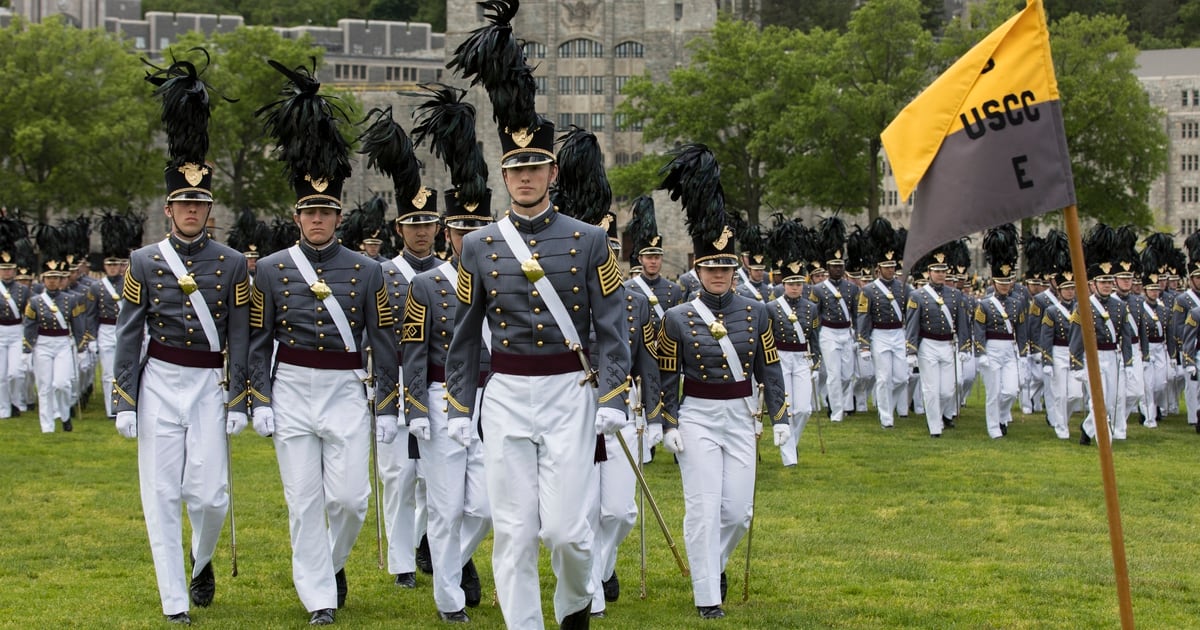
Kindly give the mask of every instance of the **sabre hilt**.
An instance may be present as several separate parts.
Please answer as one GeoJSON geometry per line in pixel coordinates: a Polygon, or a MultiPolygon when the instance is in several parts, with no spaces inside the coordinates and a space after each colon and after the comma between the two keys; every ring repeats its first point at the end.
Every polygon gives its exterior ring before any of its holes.
{"type": "Polygon", "coordinates": [[[580,380],[578,384],[582,386],[590,382],[594,388],[599,388],[598,377],[598,372],[591,365],[587,355],[579,344],[575,344],[572,349],[578,356],[585,374],[584,378],[580,380]]]}

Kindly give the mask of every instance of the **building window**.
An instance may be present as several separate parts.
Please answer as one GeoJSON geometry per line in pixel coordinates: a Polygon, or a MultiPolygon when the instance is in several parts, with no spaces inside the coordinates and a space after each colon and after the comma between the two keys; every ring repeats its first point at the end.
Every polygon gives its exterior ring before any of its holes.
{"type": "Polygon", "coordinates": [[[168,50],[170,47],[170,39],[166,37],[162,37],[160,40],[160,47],[159,45],[160,50],[168,50]]]}
{"type": "Polygon", "coordinates": [[[1180,124],[1181,134],[1181,138],[1192,139],[1200,137],[1200,122],[1183,122],[1180,124]]]}
{"type": "Polygon", "coordinates": [[[1181,93],[1181,104],[1184,108],[1189,106],[1189,91],[1184,89],[1181,93]]]}
{"type": "Polygon", "coordinates": [[[1200,229],[1200,219],[1193,218],[1189,219],[1182,219],[1181,222],[1182,234],[1189,235],[1200,229]]]}
{"type": "Polygon", "coordinates": [[[572,113],[560,113],[559,116],[557,126],[560,130],[564,130],[570,126],[572,122],[572,113]]]}
{"type": "Polygon", "coordinates": [[[538,42],[526,42],[523,48],[524,55],[528,59],[538,59],[546,57],[547,49],[546,45],[538,42]]]}
{"type": "Polygon", "coordinates": [[[1200,155],[1190,154],[1180,155],[1181,161],[1181,170],[1186,171],[1191,171],[1200,170],[1200,155]]]}
{"type": "Polygon", "coordinates": [[[584,76],[580,76],[575,78],[575,90],[577,94],[583,95],[588,93],[589,77],[584,76]]]}
{"type": "Polygon", "coordinates": [[[622,113],[614,113],[614,130],[619,131],[625,130],[626,124],[626,115],[622,113]]]}
{"type": "Polygon", "coordinates": [[[618,44],[614,49],[614,53],[617,58],[643,58],[644,54],[644,48],[641,43],[629,41],[618,44]]]}
{"type": "Polygon", "coordinates": [[[592,94],[604,94],[604,77],[600,76],[592,77],[592,94]]]}
{"type": "Polygon", "coordinates": [[[568,41],[562,44],[558,47],[558,56],[561,58],[586,58],[590,57],[597,58],[603,57],[603,45],[599,42],[583,38],[568,41]]]}
{"type": "Polygon", "coordinates": [[[1196,186],[1183,186],[1181,189],[1181,202],[1187,204],[1192,204],[1200,202],[1200,187],[1196,186]]]}
{"type": "Polygon", "coordinates": [[[615,76],[615,87],[618,94],[622,91],[629,79],[629,76],[615,76]]]}
{"type": "Polygon", "coordinates": [[[591,116],[591,130],[594,132],[602,132],[604,129],[604,113],[593,113],[591,116]]]}
{"type": "Polygon", "coordinates": [[[538,93],[546,94],[548,91],[548,78],[544,76],[539,76],[534,78],[536,83],[538,93]]]}
{"type": "Polygon", "coordinates": [[[617,166],[624,166],[629,164],[629,155],[624,152],[617,152],[615,156],[615,162],[617,166]]]}
{"type": "Polygon", "coordinates": [[[575,113],[574,116],[574,124],[578,127],[587,129],[588,118],[588,114],[584,113],[575,113]]]}
{"type": "Polygon", "coordinates": [[[1192,99],[1192,106],[1200,106],[1200,90],[1194,89],[1191,91],[1192,99]]]}
{"type": "Polygon", "coordinates": [[[141,36],[137,36],[135,39],[135,48],[143,51],[146,47],[146,41],[145,37],[141,36]]]}
{"type": "Polygon", "coordinates": [[[568,76],[558,76],[558,92],[562,95],[567,95],[572,93],[572,77],[568,76]]]}

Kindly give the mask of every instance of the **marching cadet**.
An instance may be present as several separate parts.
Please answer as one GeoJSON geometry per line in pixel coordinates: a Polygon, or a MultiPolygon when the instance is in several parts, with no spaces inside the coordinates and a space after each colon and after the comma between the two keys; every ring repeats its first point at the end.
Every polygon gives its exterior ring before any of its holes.
{"type": "Polygon", "coordinates": [[[1163,290],[1160,299],[1168,311],[1168,317],[1165,321],[1168,353],[1168,378],[1166,388],[1166,405],[1163,409],[1162,416],[1178,413],[1179,401],[1183,393],[1185,377],[1184,370],[1179,361],[1179,347],[1175,344],[1176,340],[1172,328],[1173,307],[1179,293],[1180,275],[1187,269],[1187,259],[1182,250],[1175,246],[1172,238],[1171,247],[1163,250],[1167,260],[1162,277],[1163,290]]]}
{"type": "MultiPolygon", "coordinates": [[[[1069,418],[1072,412],[1082,401],[1082,381],[1076,378],[1077,371],[1076,360],[1070,349],[1070,343],[1072,324],[1075,317],[1075,284],[1072,271],[1059,266],[1053,277],[1050,289],[1042,294],[1048,295],[1049,303],[1042,311],[1039,332],[1039,345],[1045,350],[1042,366],[1043,374],[1048,378],[1046,399],[1047,419],[1059,439],[1069,439],[1069,418]]],[[[1064,233],[1062,245],[1066,245],[1064,233]]],[[[1082,362],[1078,362],[1078,367],[1082,368],[1082,362]]]]}
{"type": "Polygon", "coordinates": [[[927,284],[910,292],[905,314],[906,348],[910,365],[915,364],[919,371],[923,407],[931,437],[940,437],[944,428],[954,426],[950,416],[956,408],[956,395],[955,362],[960,331],[965,331],[971,326],[963,292],[945,284],[948,268],[947,255],[944,245],[916,263],[916,271],[928,273],[927,284]]]}
{"type": "MultiPolygon", "coordinates": [[[[363,154],[393,181],[398,214],[394,228],[403,245],[399,255],[383,262],[383,275],[387,291],[387,301],[393,317],[393,346],[386,351],[394,354],[402,372],[403,366],[400,345],[403,335],[403,321],[409,284],[417,274],[433,269],[443,261],[434,254],[435,236],[439,227],[437,192],[421,184],[419,164],[410,143],[400,126],[393,121],[390,109],[372,111],[375,121],[363,135],[363,154]]],[[[428,546],[427,538],[420,535],[426,524],[426,495],[416,437],[409,437],[378,448],[379,470],[383,485],[383,507],[388,543],[388,570],[397,586],[408,589],[416,588],[417,548],[428,546]]],[[[364,227],[375,230],[374,222],[367,222],[364,227]]],[[[401,372],[396,378],[405,380],[401,372]]]]}
{"type": "Polygon", "coordinates": [[[685,505],[684,536],[691,572],[694,602],[702,619],[724,618],[723,603],[726,589],[725,568],[728,559],[749,528],[752,519],[756,464],[756,441],[762,415],[773,423],[774,444],[778,447],[790,441],[783,380],[770,316],[765,305],[733,293],[732,284],[737,259],[733,254],[733,233],[726,223],[721,187],[690,187],[691,182],[717,180],[720,167],[704,145],[685,145],[675,153],[662,186],[682,201],[694,243],[694,263],[703,288],[698,298],[668,310],[658,336],[658,355],[662,378],[665,429],[664,447],[678,455],[685,505]],[[753,390],[755,381],[763,388],[761,396],[753,390]]]}
{"type": "Polygon", "coordinates": [[[768,312],[772,319],[772,329],[776,335],[776,343],[786,396],[788,423],[790,431],[789,439],[779,446],[782,462],[785,467],[795,466],[798,462],[797,451],[800,438],[813,411],[815,385],[820,357],[819,333],[820,321],[816,305],[804,297],[805,265],[806,252],[810,253],[804,229],[798,221],[790,219],[781,222],[772,229],[768,245],[771,258],[780,260],[783,271],[781,280],[782,294],[768,304],[768,312]]]}
{"type": "Polygon", "coordinates": [[[657,329],[666,310],[684,301],[686,291],[678,284],[662,276],[661,271],[664,252],[662,236],[658,232],[652,196],[643,195],[635,199],[632,207],[630,223],[626,227],[626,233],[630,235],[641,270],[638,275],[625,282],[626,289],[640,293],[647,297],[652,311],[653,325],[657,329]]]}
{"type": "Polygon", "coordinates": [[[1126,304],[1126,326],[1130,334],[1131,352],[1130,369],[1126,370],[1122,393],[1119,397],[1116,411],[1121,417],[1118,426],[1126,426],[1129,415],[1140,409],[1144,402],[1144,378],[1145,364],[1149,351],[1148,343],[1139,325],[1144,299],[1143,295],[1135,291],[1135,281],[1141,275],[1140,256],[1136,250],[1137,237],[1133,227],[1129,225],[1116,229],[1117,241],[1114,260],[1115,296],[1126,304]]]}
{"type": "Polygon", "coordinates": [[[25,386],[23,317],[30,297],[29,287],[16,281],[17,269],[17,239],[21,238],[26,229],[19,219],[0,215],[0,420],[19,416],[25,404],[24,392],[25,386]]]}
{"type": "Polygon", "coordinates": [[[262,436],[272,435],[288,510],[293,582],[313,625],[331,625],[347,597],[346,561],[365,519],[370,491],[369,470],[372,423],[379,443],[390,444],[397,434],[397,366],[393,317],[379,264],[340,245],[334,237],[340,218],[342,185],[351,172],[346,143],[307,67],[290,71],[275,61],[268,62],[290,79],[283,92],[289,97],[258,110],[268,114],[266,126],[278,143],[282,154],[294,158],[285,165],[297,197],[294,218],[302,236],[297,244],[262,258],[251,298],[251,334],[249,358],[254,429],[262,436]],[[373,399],[367,397],[363,381],[374,381],[373,399]],[[301,121],[291,117],[308,111],[301,121]]]}
{"type": "Polygon", "coordinates": [[[689,301],[695,298],[700,289],[700,284],[694,269],[688,269],[677,278],[677,281],[683,291],[684,295],[683,301],[689,301]]]}
{"type": "Polygon", "coordinates": [[[820,343],[831,422],[841,422],[847,411],[853,411],[853,393],[855,362],[858,354],[853,327],[852,308],[856,308],[858,290],[845,276],[845,226],[841,219],[835,216],[820,220],[818,236],[818,249],[829,276],[821,280],[814,279],[806,298],[817,304],[820,321],[820,343]]]}
{"type": "MultiPolygon", "coordinates": [[[[1184,242],[1188,258],[1186,269],[1187,277],[1187,288],[1176,294],[1172,307],[1170,329],[1175,341],[1175,347],[1182,352],[1184,345],[1184,323],[1190,311],[1200,306],[1200,229],[1187,237],[1184,242]]],[[[1200,415],[1200,383],[1189,376],[1183,379],[1183,394],[1187,423],[1200,429],[1200,424],[1196,423],[1200,415]]],[[[1193,363],[1183,354],[1175,358],[1181,371],[1193,363]]]]}
{"type": "Polygon", "coordinates": [[[536,630],[544,626],[538,576],[538,537],[548,546],[556,579],[554,618],[565,629],[588,628],[593,593],[589,575],[594,555],[588,492],[595,480],[596,434],[613,434],[625,425],[630,350],[621,323],[624,316],[622,274],[603,230],[559,213],[549,199],[549,189],[558,174],[554,151],[554,124],[534,112],[532,95],[522,92],[534,83],[509,22],[515,10],[488,14],[489,22],[460,47],[449,64],[464,80],[477,76],[492,97],[502,151],[501,172],[512,203],[509,215],[464,237],[456,292],[460,302],[448,356],[447,395],[450,423],[473,417],[480,369],[477,361],[485,319],[493,345],[490,381],[478,405],[494,531],[493,570],[498,599],[508,627],[536,630]],[[590,366],[584,344],[594,329],[599,366],[590,366]],[[482,61],[518,61],[514,66],[482,61]],[[529,98],[512,98],[514,89],[529,98]]]}
{"type": "Polygon", "coordinates": [[[990,267],[994,291],[990,296],[978,302],[974,311],[974,326],[975,352],[978,364],[983,373],[986,398],[985,408],[988,436],[996,440],[1006,435],[1012,419],[1012,407],[1018,396],[1018,364],[1022,359],[1020,349],[1026,347],[1025,311],[1021,299],[1012,293],[1019,236],[1015,226],[1009,223],[986,230],[983,240],[983,250],[990,267]]]}
{"type": "MultiPolygon", "coordinates": [[[[873,270],[877,253],[866,232],[860,226],[856,225],[847,239],[847,253],[846,276],[858,295],[855,299],[855,311],[852,315],[852,330],[857,327],[857,307],[861,300],[862,288],[874,279],[873,270]]],[[[847,414],[868,412],[868,403],[875,384],[875,368],[869,350],[864,351],[857,345],[854,355],[854,373],[855,377],[852,389],[852,403],[847,403],[847,414]]],[[[861,343],[861,337],[855,332],[856,343],[861,343]]]]}
{"type": "MultiPolygon", "coordinates": [[[[352,251],[356,251],[379,263],[386,263],[389,259],[381,254],[387,227],[386,213],[388,205],[381,195],[376,194],[369,200],[358,205],[346,215],[338,229],[338,237],[342,245],[352,251]]],[[[373,110],[378,113],[383,110],[373,110]]],[[[432,243],[429,248],[432,252],[432,243]]]]}
{"type": "MultiPolygon", "coordinates": [[[[1098,224],[1090,230],[1083,243],[1092,293],[1089,299],[1091,304],[1098,350],[1099,369],[1102,381],[1102,393],[1112,439],[1125,439],[1125,430],[1120,415],[1115,413],[1122,390],[1125,367],[1130,363],[1132,351],[1125,303],[1114,295],[1115,283],[1113,272],[1114,264],[1109,258],[1116,252],[1116,236],[1113,229],[1103,224],[1098,224]]],[[[1089,411],[1083,423],[1080,444],[1088,446],[1095,435],[1095,411],[1089,391],[1089,411]]],[[[1083,340],[1081,322],[1077,310],[1073,322],[1070,344],[1072,356],[1083,357],[1083,340]]],[[[1083,370],[1083,362],[1079,359],[1077,368],[1073,360],[1073,369],[1083,370]]]]}
{"type": "Polygon", "coordinates": [[[903,253],[896,250],[895,231],[886,219],[876,218],[869,227],[870,247],[880,254],[876,266],[879,276],[864,286],[860,292],[857,308],[857,330],[860,352],[869,353],[875,374],[874,397],[882,428],[893,428],[897,411],[908,408],[902,401],[908,380],[909,368],[906,359],[903,305],[907,304],[909,287],[896,278],[898,258],[903,253]]]}
{"type": "Polygon", "coordinates": [[[106,415],[115,420],[115,403],[113,396],[114,363],[117,337],[116,326],[121,308],[124,282],[124,271],[130,252],[141,246],[143,232],[141,219],[126,215],[117,215],[106,213],[100,220],[104,275],[96,286],[97,324],[96,340],[106,415]]]}
{"type": "MultiPolygon", "coordinates": [[[[428,504],[428,542],[434,583],[433,596],[441,621],[463,623],[470,621],[464,607],[477,607],[481,599],[480,581],[472,556],[491,528],[482,449],[476,429],[478,416],[449,421],[445,395],[446,360],[458,305],[456,297],[457,267],[465,234],[493,223],[485,164],[474,135],[475,119],[473,106],[461,102],[463,91],[443,86],[433,92],[434,98],[418,108],[420,122],[413,135],[432,138],[431,150],[445,160],[455,186],[444,194],[445,215],[442,219],[451,254],[450,259],[412,277],[404,302],[402,352],[408,367],[402,370],[404,407],[408,431],[418,445],[428,504]]],[[[424,237],[428,223],[412,223],[424,217],[411,207],[399,225],[406,247],[397,263],[388,263],[387,270],[424,265],[425,260],[407,247],[410,240],[417,247],[430,240],[424,237]]],[[[486,335],[478,358],[481,387],[489,372],[491,337],[486,335]]],[[[394,292],[397,279],[388,289],[394,292]]]]}
{"type": "MultiPolygon", "coordinates": [[[[974,339],[974,330],[973,325],[957,331],[958,341],[956,370],[958,386],[958,398],[950,415],[951,422],[947,423],[947,428],[955,428],[953,420],[957,418],[961,409],[965,404],[977,380],[979,369],[978,362],[974,353],[978,340],[974,339]]],[[[966,239],[959,239],[947,244],[947,253],[949,264],[946,285],[959,290],[964,302],[963,307],[969,319],[973,316],[979,299],[976,295],[975,284],[969,270],[971,263],[971,256],[966,244],[966,239]]]]}
{"type": "Polygon", "coordinates": [[[743,290],[739,292],[760,302],[768,302],[774,298],[774,288],[766,271],[767,267],[766,240],[768,236],[760,224],[746,225],[739,236],[745,270],[743,280],[737,285],[743,290]]]}
{"type": "Polygon", "coordinates": [[[1169,405],[1167,398],[1171,391],[1171,379],[1172,365],[1169,357],[1178,356],[1178,349],[1174,347],[1174,339],[1168,331],[1170,310],[1163,288],[1174,249],[1173,239],[1170,234],[1157,232],[1147,236],[1141,256],[1145,300],[1139,317],[1139,325],[1148,347],[1147,371],[1144,380],[1145,387],[1142,423],[1149,428],[1155,428],[1164,411],[1169,405]]]}
{"type": "Polygon", "coordinates": [[[117,320],[113,393],[118,433],[137,440],[141,497],[163,612],[171,623],[190,624],[188,596],[197,607],[206,607],[214,600],[215,586],[212,558],[229,505],[228,435],[240,432],[247,424],[246,362],[250,294],[245,262],[240,253],[211,239],[205,228],[212,209],[212,170],[204,161],[209,105],[206,88],[189,62],[179,61],[146,77],[161,97],[170,158],[165,173],[167,193],[164,211],[172,231],[163,241],[133,251],[122,285],[121,304],[117,320]],[[184,569],[181,510],[185,501],[192,533],[187,550],[192,562],[189,585],[184,569]]]}
{"type": "Polygon", "coordinates": [[[248,278],[252,287],[257,271],[257,263],[260,257],[273,252],[271,231],[264,221],[258,220],[248,208],[244,208],[229,233],[228,242],[229,246],[242,253],[247,262],[248,278]]]}
{"type": "Polygon", "coordinates": [[[36,234],[44,258],[42,278],[46,290],[30,297],[26,304],[23,323],[25,353],[31,353],[37,385],[40,428],[43,433],[55,432],[55,422],[61,420],[64,433],[73,431],[72,413],[74,386],[78,377],[76,354],[84,343],[86,304],[81,295],[64,290],[69,274],[68,265],[55,242],[61,243],[61,232],[49,225],[39,225],[36,234]]]}

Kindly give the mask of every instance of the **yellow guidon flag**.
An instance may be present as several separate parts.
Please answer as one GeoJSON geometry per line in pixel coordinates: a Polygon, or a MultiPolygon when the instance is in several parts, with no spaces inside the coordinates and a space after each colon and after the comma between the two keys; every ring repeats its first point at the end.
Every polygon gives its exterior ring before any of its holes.
{"type": "Polygon", "coordinates": [[[913,261],[942,244],[974,232],[1075,204],[1075,194],[1042,0],[1029,0],[1027,6],[971,49],[904,108],[880,135],[902,200],[916,189],[904,260],[913,261]]]}

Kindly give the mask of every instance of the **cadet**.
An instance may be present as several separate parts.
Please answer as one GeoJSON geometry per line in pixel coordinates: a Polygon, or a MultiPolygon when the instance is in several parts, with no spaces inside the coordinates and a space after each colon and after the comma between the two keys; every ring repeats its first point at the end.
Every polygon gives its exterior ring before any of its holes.
{"type": "Polygon", "coordinates": [[[817,304],[820,318],[820,343],[831,422],[842,422],[845,412],[853,410],[853,390],[857,346],[853,329],[854,323],[851,309],[856,308],[858,289],[845,277],[845,226],[838,217],[827,217],[820,222],[818,254],[824,258],[829,277],[821,281],[814,280],[807,298],[817,304]]]}
{"type": "Polygon", "coordinates": [[[886,219],[876,218],[868,229],[872,249],[880,255],[876,264],[879,276],[861,289],[857,306],[857,334],[861,351],[870,353],[875,375],[874,396],[881,426],[885,428],[893,428],[896,414],[899,410],[907,411],[907,404],[903,403],[909,370],[906,359],[903,304],[907,304],[909,287],[896,278],[898,259],[902,252],[897,251],[895,231],[886,219]]]}
{"type": "Polygon", "coordinates": [[[1149,347],[1140,325],[1140,316],[1144,311],[1143,304],[1145,300],[1140,292],[1135,291],[1135,281],[1141,274],[1140,256],[1135,248],[1137,237],[1132,226],[1123,226],[1116,230],[1117,242],[1114,259],[1115,296],[1126,304],[1126,327],[1130,334],[1131,354],[1129,369],[1126,370],[1116,412],[1120,415],[1120,426],[1125,426],[1131,413],[1138,410],[1144,402],[1144,382],[1145,362],[1148,357],[1149,347]]]}
{"type": "MultiPolygon", "coordinates": [[[[40,428],[43,433],[55,432],[55,420],[61,420],[64,433],[73,431],[72,412],[74,387],[78,374],[76,366],[76,354],[85,342],[84,336],[86,304],[82,296],[64,290],[68,275],[67,264],[53,243],[57,239],[39,237],[39,247],[44,258],[43,275],[44,291],[30,297],[24,311],[24,345],[26,353],[31,353],[37,385],[40,428]]],[[[39,227],[40,235],[55,229],[44,225],[39,227]]]]}
{"type": "Polygon", "coordinates": [[[683,301],[685,291],[677,284],[663,277],[661,271],[664,252],[662,236],[658,233],[652,197],[643,195],[634,200],[630,222],[626,228],[626,233],[630,234],[641,269],[638,275],[625,282],[626,288],[641,293],[649,300],[654,326],[656,331],[666,310],[683,301]]]}
{"type": "Polygon", "coordinates": [[[684,535],[691,573],[694,602],[702,619],[724,618],[725,566],[731,554],[748,530],[753,516],[757,437],[762,414],[772,421],[775,447],[790,441],[783,380],[770,316],[765,305],[733,293],[732,280],[738,262],[733,253],[733,231],[727,226],[720,187],[691,187],[690,182],[715,180],[720,170],[704,145],[685,145],[675,153],[662,186],[682,201],[694,243],[694,263],[703,288],[698,298],[668,310],[658,337],[658,356],[663,381],[664,447],[678,455],[685,504],[684,535]],[[762,396],[755,392],[753,382],[762,386],[762,396]]]}
{"type": "Polygon", "coordinates": [[[967,330],[970,326],[962,292],[944,284],[948,267],[944,245],[918,262],[915,270],[928,273],[928,282],[921,289],[910,291],[905,313],[906,348],[910,363],[916,365],[919,370],[923,407],[931,437],[940,437],[944,428],[954,426],[949,415],[956,410],[955,354],[958,332],[967,330]]]}
{"type": "MultiPolygon", "coordinates": [[[[1125,427],[1117,424],[1122,419],[1116,413],[1122,373],[1131,356],[1130,336],[1125,330],[1126,312],[1124,303],[1113,295],[1115,280],[1112,274],[1112,262],[1107,261],[1090,265],[1089,274],[1095,291],[1090,297],[1097,342],[1099,366],[1102,382],[1102,393],[1112,439],[1125,439],[1125,427]]],[[[1089,446],[1095,434],[1095,411],[1088,395],[1089,412],[1082,425],[1080,444],[1089,446]]],[[[1072,354],[1078,356],[1083,354],[1083,339],[1080,321],[1076,311],[1071,334],[1070,345],[1072,354]]],[[[1084,369],[1080,363],[1075,369],[1084,369]]]]}
{"type": "Polygon", "coordinates": [[[17,270],[17,244],[8,237],[25,231],[25,227],[18,219],[0,216],[0,235],[4,240],[0,245],[0,420],[19,416],[24,406],[24,390],[25,386],[23,317],[30,295],[30,288],[14,280],[17,270]]]}
{"type": "Polygon", "coordinates": [[[115,402],[112,395],[116,341],[116,325],[121,308],[124,277],[123,273],[131,251],[141,246],[142,234],[142,221],[131,216],[106,214],[100,220],[102,242],[104,275],[96,286],[97,324],[97,346],[106,415],[110,418],[115,418],[115,402]]]}
{"type": "MultiPolygon", "coordinates": [[[[445,193],[444,229],[452,257],[413,277],[408,285],[402,321],[402,353],[408,364],[402,371],[404,408],[408,431],[419,448],[428,504],[428,540],[434,584],[433,595],[440,619],[451,622],[469,622],[465,607],[477,607],[481,599],[480,580],[472,556],[492,526],[486,490],[482,447],[477,430],[478,416],[449,420],[445,395],[446,360],[458,305],[456,296],[457,270],[463,236],[493,222],[485,163],[474,135],[475,119],[473,106],[461,102],[463,91],[441,86],[430,101],[418,108],[420,122],[413,135],[432,138],[431,150],[445,161],[455,187],[445,193]]],[[[424,266],[426,259],[415,255],[433,243],[427,234],[426,212],[437,204],[432,199],[421,209],[410,207],[398,225],[406,247],[398,261],[384,266],[387,271],[424,266]]],[[[481,387],[488,375],[491,337],[485,332],[484,345],[478,357],[481,387]]],[[[407,270],[390,282],[390,294],[407,270]]]]}
{"type": "Polygon", "coordinates": [[[818,374],[820,323],[816,305],[803,297],[805,280],[804,271],[805,233],[798,221],[791,219],[778,224],[771,232],[768,248],[772,258],[782,261],[782,295],[767,304],[772,323],[787,402],[787,412],[790,431],[789,440],[779,446],[783,466],[794,466],[797,462],[797,449],[800,439],[813,410],[815,380],[818,374]]]}
{"type": "Polygon", "coordinates": [[[985,408],[988,437],[996,439],[1006,436],[1012,419],[1012,408],[1018,397],[1018,365],[1022,359],[1020,349],[1026,347],[1025,311],[1019,298],[1012,293],[1019,237],[1015,226],[1009,223],[985,231],[983,246],[985,257],[990,265],[994,291],[990,296],[979,301],[974,309],[974,325],[975,353],[978,364],[983,373],[986,398],[985,408]]]}
{"type": "Polygon", "coordinates": [[[117,430],[127,438],[138,438],[138,464],[142,503],[164,613],[172,623],[190,623],[187,593],[195,606],[206,607],[214,600],[215,580],[211,562],[229,504],[227,434],[239,433],[247,424],[246,367],[250,294],[244,258],[236,251],[210,239],[205,227],[213,205],[211,168],[204,162],[206,143],[194,141],[206,133],[209,108],[206,89],[190,64],[181,61],[146,78],[159,87],[168,135],[169,162],[165,174],[167,194],[164,212],[172,227],[166,239],[133,251],[124,279],[116,332],[113,392],[117,430]],[[186,502],[192,534],[188,552],[193,562],[188,589],[182,551],[181,502],[186,502]]]}
{"type": "Polygon", "coordinates": [[[271,65],[289,77],[289,98],[266,107],[268,128],[279,142],[281,153],[295,158],[285,166],[297,195],[294,219],[302,234],[299,243],[260,259],[257,280],[252,292],[250,362],[254,429],[262,436],[273,436],[286,501],[292,549],[292,579],[312,625],[329,625],[347,597],[346,561],[365,519],[370,491],[369,470],[372,419],[375,425],[375,440],[389,445],[397,433],[397,370],[393,317],[379,264],[340,245],[334,237],[340,218],[342,185],[350,173],[348,150],[334,120],[308,117],[299,122],[288,117],[298,112],[331,111],[305,67],[292,72],[272,60],[271,65]],[[373,380],[374,400],[367,399],[363,380],[373,380]]]}

